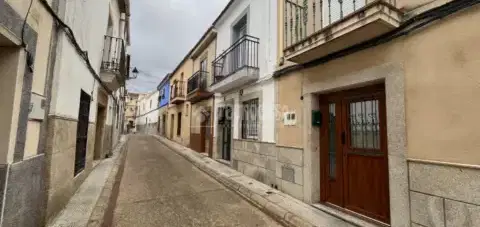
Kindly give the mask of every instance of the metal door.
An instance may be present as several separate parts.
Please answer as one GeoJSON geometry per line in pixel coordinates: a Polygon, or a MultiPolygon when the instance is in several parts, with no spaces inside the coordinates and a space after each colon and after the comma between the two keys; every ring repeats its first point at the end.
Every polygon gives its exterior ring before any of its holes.
{"type": "Polygon", "coordinates": [[[231,160],[231,147],[232,133],[231,135],[232,129],[232,111],[231,107],[225,107],[220,110],[223,111],[222,116],[223,116],[220,123],[220,127],[222,128],[222,144],[221,142],[222,148],[222,159],[229,161],[231,160]]]}
{"type": "Polygon", "coordinates": [[[90,113],[90,97],[86,92],[81,91],[80,103],[79,110],[77,127],[76,150],[75,154],[74,171],[74,176],[81,172],[85,167],[87,147],[88,137],[89,111],[90,113]]]}

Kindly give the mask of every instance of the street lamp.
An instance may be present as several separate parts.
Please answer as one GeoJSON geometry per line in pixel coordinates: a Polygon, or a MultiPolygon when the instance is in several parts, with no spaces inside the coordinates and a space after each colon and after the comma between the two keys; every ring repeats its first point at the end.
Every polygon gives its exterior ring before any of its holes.
{"type": "Polygon", "coordinates": [[[134,69],[132,71],[133,76],[132,79],[136,79],[138,77],[139,71],[135,66],[134,69]]]}

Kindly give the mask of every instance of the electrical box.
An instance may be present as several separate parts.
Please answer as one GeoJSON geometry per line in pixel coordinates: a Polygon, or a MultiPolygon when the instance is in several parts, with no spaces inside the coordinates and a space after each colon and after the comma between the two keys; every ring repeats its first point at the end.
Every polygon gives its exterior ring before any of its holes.
{"type": "Polygon", "coordinates": [[[43,121],[45,116],[45,109],[46,103],[45,97],[42,96],[37,94],[32,93],[29,108],[29,119],[32,120],[43,121]]]}
{"type": "Polygon", "coordinates": [[[296,125],[297,117],[295,112],[285,112],[284,115],[284,119],[283,117],[284,123],[284,125],[287,126],[292,126],[296,125]]]}
{"type": "Polygon", "coordinates": [[[318,110],[312,110],[312,126],[321,127],[322,125],[322,115],[320,111],[318,110]]]}

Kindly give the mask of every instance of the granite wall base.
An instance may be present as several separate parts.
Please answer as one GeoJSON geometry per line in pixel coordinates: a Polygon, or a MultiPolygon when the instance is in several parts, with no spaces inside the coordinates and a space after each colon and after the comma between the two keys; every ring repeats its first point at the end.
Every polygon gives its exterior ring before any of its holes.
{"type": "Polygon", "coordinates": [[[233,140],[232,159],[232,167],[242,173],[268,185],[278,189],[298,199],[303,200],[303,150],[295,148],[279,147],[274,144],[248,140],[233,140]]]}
{"type": "Polygon", "coordinates": [[[461,166],[449,165],[444,165],[421,162],[409,162],[410,188],[411,220],[413,226],[421,226],[432,227],[436,226],[455,227],[461,226],[468,227],[480,226],[480,169],[461,166]]]}
{"type": "Polygon", "coordinates": [[[45,156],[42,154],[10,165],[6,168],[2,168],[2,177],[6,172],[8,175],[6,184],[2,185],[5,190],[5,203],[3,213],[3,226],[43,226],[45,223],[45,196],[46,196],[44,175],[45,161],[45,156]]]}
{"type": "Polygon", "coordinates": [[[93,162],[95,137],[95,124],[89,124],[88,131],[88,137],[86,158],[85,169],[75,176],[74,173],[74,167],[76,147],[76,139],[77,121],[74,119],[59,118],[54,116],[48,120],[48,131],[46,153],[46,186],[48,198],[46,206],[46,216],[47,220],[51,220],[55,215],[65,207],[71,197],[91,171],[93,162]]]}
{"type": "Polygon", "coordinates": [[[107,153],[108,155],[112,149],[113,140],[112,142],[113,137],[112,130],[113,126],[111,125],[105,125],[103,140],[103,153],[101,157],[106,157],[107,153]]]}

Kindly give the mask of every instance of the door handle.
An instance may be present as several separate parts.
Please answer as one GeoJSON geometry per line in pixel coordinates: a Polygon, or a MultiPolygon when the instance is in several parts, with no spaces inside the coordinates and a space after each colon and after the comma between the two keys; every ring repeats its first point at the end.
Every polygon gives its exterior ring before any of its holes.
{"type": "Polygon", "coordinates": [[[342,132],[341,135],[341,139],[342,145],[345,145],[345,140],[346,140],[345,136],[345,132],[342,132]]]}

